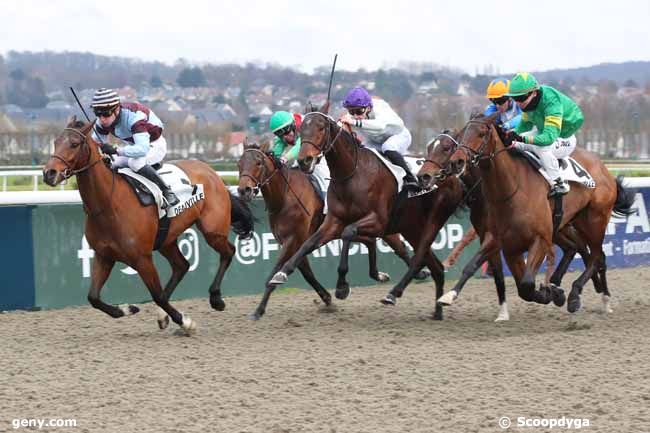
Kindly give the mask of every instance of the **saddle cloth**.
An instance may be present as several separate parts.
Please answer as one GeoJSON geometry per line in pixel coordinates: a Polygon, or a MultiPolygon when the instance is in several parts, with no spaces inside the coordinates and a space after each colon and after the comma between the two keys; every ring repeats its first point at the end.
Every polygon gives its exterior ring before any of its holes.
{"type": "MultiPolygon", "coordinates": [[[[403,183],[403,179],[406,174],[403,168],[393,164],[376,149],[369,147],[366,148],[376,154],[379,159],[380,159],[393,175],[397,184],[397,191],[398,193],[402,191],[403,183]]],[[[405,160],[413,174],[416,176],[424,162],[424,158],[420,158],[405,156],[405,160]]],[[[425,190],[417,191],[409,191],[408,197],[409,198],[427,193],[437,188],[436,186],[425,190]]]]}
{"type": "MultiPolygon", "coordinates": [[[[570,156],[564,158],[558,159],[561,175],[566,181],[572,181],[592,189],[596,187],[596,184],[593,178],[583,166],[570,156]]],[[[526,150],[523,154],[547,181],[553,187],[554,182],[543,167],[538,157],[533,153],[526,150]]]]}
{"type": "Polygon", "coordinates": [[[157,172],[179,199],[179,203],[175,206],[162,209],[163,197],[160,188],[148,179],[136,173],[127,167],[118,169],[118,173],[136,180],[148,190],[145,193],[152,195],[157,207],[159,218],[166,216],[170,218],[175,217],[191,207],[198,202],[205,199],[204,188],[202,184],[193,185],[186,173],[177,166],[172,164],[164,164],[157,172]]]}

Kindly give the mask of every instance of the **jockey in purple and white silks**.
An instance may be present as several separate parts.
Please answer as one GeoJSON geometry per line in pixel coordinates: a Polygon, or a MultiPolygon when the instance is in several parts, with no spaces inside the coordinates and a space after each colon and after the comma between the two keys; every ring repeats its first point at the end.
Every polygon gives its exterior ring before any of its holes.
{"type": "Polygon", "coordinates": [[[161,163],[165,156],[167,148],[165,139],[162,135],[163,123],[148,107],[138,103],[121,103],[118,95],[114,90],[102,88],[95,92],[91,106],[98,119],[93,130],[93,139],[101,143],[102,152],[111,155],[117,155],[111,164],[113,168],[129,167],[135,172],[155,183],[161,190],[168,206],[176,205],[179,200],[151,165],[161,163]],[[109,144],[107,140],[110,133],[126,145],[118,148],[109,144]]]}
{"type": "Polygon", "coordinates": [[[404,187],[408,189],[418,189],[419,185],[416,178],[411,172],[403,156],[411,144],[412,138],[403,121],[387,102],[376,97],[372,98],[363,87],[355,87],[346,96],[343,105],[348,111],[340,120],[363,133],[365,138],[363,145],[377,149],[394,164],[405,170],[404,187]]]}

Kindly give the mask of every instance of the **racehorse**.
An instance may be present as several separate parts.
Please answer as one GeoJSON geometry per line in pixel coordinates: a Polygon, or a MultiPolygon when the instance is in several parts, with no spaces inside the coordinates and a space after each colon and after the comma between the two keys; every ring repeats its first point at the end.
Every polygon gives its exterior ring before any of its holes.
{"type": "MultiPolygon", "coordinates": [[[[510,153],[504,144],[495,124],[496,114],[489,117],[479,115],[472,118],[460,132],[461,139],[451,159],[452,165],[478,165],[489,214],[488,222],[491,238],[483,240],[479,252],[485,257],[489,257],[501,249],[516,282],[519,296],[526,301],[547,304],[552,301],[559,306],[564,304],[564,292],[557,287],[545,286],[537,290],[535,286],[535,276],[546,255],[552,255],[553,235],[554,231],[552,217],[554,205],[547,198],[549,188],[548,183],[543,177],[538,175],[528,162],[510,153]],[[527,259],[522,258],[527,251],[527,259]]],[[[572,314],[581,308],[580,294],[586,282],[598,271],[603,284],[604,296],[611,297],[606,287],[606,264],[602,246],[606,228],[612,212],[622,215],[630,215],[634,196],[624,189],[621,178],[615,179],[596,155],[578,147],[571,156],[590,173],[596,184],[594,189],[575,184],[564,200],[564,212],[558,228],[571,223],[589,249],[589,256],[583,273],[573,282],[567,303],[567,310],[572,314]]],[[[438,302],[449,306],[454,300],[457,293],[451,291],[438,302]]]]}
{"type": "MultiPolygon", "coordinates": [[[[270,296],[276,285],[268,283],[271,278],[298,249],[310,235],[314,233],[323,221],[323,201],[318,195],[306,174],[299,170],[289,168],[255,143],[246,144],[238,164],[239,170],[239,183],[238,192],[240,197],[247,201],[251,200],[256,191],[261,191],[269,214],[269,220],[272,232],[282,247],[277,261],[265,284],[265,292],[261,301],[251,318],[257,320],[264,314],[270,296]]],[[[389,275],[378,271],[376,259],[376,244],[374,238],[358,237],[354,239],[364,244],[368,250],[369,270],[369,277],[380,282],[388,281],[389,275]]],[[[331,296],[314,276],[306,256],[298,266],[302,275],[317,293],[326,305],[331,305],[331,296]]],[[[406,264],[410,266],[410,260],[404,244],[397,234],[386,236],[384,240],[406,264]]],[[[421,271],[420,280],[429,275],[421,271]]]]}
{"type": "MultiPolygon", "coordinates": [[[[481,184],[480,169],[476,166],[462,164],[462,170],[458,169],[458,164],[450,163],[450,159],[459,146],[458,142],[459,136],[457,131],[442,131],[430,144],[427,149],[427,155],[417,175],[421,186],[425,188],[431,188],[438,182],[450,176],[456,176],[462,181],[466,192],[464,200],[470,211],[470,220],[478,235],[481,242],[492,242],[493,235],[488,232],[488,208],[481,184]]],[[[489,257],[482,256],[480,250],[462,270],[461,276],[454,288],[449,292],[454,292],[458,295],[467,281],[487,259],[494,278],[500,305],[499,315],[495,321],[508,320],[509,316],[506,301],[501,255],[499,251],[489,257]]],[[[560,287],[562,277],[566,272],[571,261],[578,251],[586,262],[590,256],[584,243],[571,225],[566,225],[557,234],[554,240],[562,248],[563,254],[562,260],[547,282],[560,287]]],[[[598,276],[594,274],[592,278],[597,292],[601,293],[605,291],[598,276]]],[[[547,271],[553,269],[549,265],[547,271]]]]}
{"type": "Polygon", "coordinates": [[[104,303],[100,297],[100,293],[116,261],[123,262],[136,270],[149,290],[153,300],[164,312],[159,311],[158,324],[162,330],[169,322],[168,316],[188,334],[196,332],[196,322],[170,305],[169,300],[175,288],[191,266],[179,250],[176,240],[190,225],[196,223],[208,244],[220,254],[219,269],[209,289],[211,307],[222,312],[226,306],[221,294],[221,285],[224,274],[231,262],[235,249],[228,239],[229,228],[244,238],[253,231],[253,217],[246,204],[229,193],[222,180],[211,167],[201,161],[178,161],[174,163],[185,172],[193,184],[203,184],[206,197],[171,220],[168,233],[160,245],[159,251],[170,263],[172,270],[171,277],[163,290],[151,256],[158,229],[158,215],[156,206],[142,207],[128,182],[107,166],[96,142],[92,138],[91,132],[94,124],[77,121],[75,116],[54,141],[54,151],[43,170],[44,181],[52,187],[75,175],[86,214],[85,235],[95,253],[88,299],[91,305],[115,318],[138,313],[137,306],[115,306],[104,303]]]}
{"type": "MultiPolygon", "coordinates": [[[[397,183],[389,170],[372,151],[359,145],[358,140],[327,114],[328,103],[319,111],[307,113],[301,126],[301,148],[298,158],[302,171],[311,172],[319,159],[324,156],[330,169],[331,181],[327,197],[329,211],[323,223],[271,280],[271,284],[283,284],[299,262],[310,252],[333,239],[341,238],[344,242],[339,270],[339,276],[347,272],[347,245],[356,235],[375,237],[393,233],[401,233],[416,250],[409,269],[400,281],[381,302],[388,304],[394,304],[423,262],[428,267],[435,282],[437,299],[443,294],[444,269],[430,248],[435,236],[456,208],[462,197],[460,183],[452,178],[436,192],[398,201],[397,183]]],[[[350,288],[337,285],[337,297],[346,296],[350,288]]],[[[434,319],[442,320],[442,308],[436,304],[434,319]]]]}

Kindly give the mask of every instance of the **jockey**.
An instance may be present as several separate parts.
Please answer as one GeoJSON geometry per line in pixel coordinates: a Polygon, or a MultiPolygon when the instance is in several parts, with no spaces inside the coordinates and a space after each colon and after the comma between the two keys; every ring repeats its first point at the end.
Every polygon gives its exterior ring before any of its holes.
{"type": "Polygon", "coordinates": [[[521,71],[512,78],[507,96],[511,96],[523,112],[521,121],[510,135],[513,140],[512,146],[521,150],[529,150],[536,154],[547,172],[555,183],[550,191],[550,195],[567,194],[570,188],[568,184],[561,176],[559,168],[558,159],[568,156],[572,153],[576,145],[575,132],[583,125],[584,118],[580,108],[572,99],[551,87],[539,84],[531,74],[521,71]],[[537,128],[538,133],[522,137],[520,134],[530,131],[533,127],[537,128]]]}
{"type": "Polygon", "coordinates": [[[495,113],[499,113],[497,124],[503,129],[507,131],[515,128],[520,123],[522,110],[519,107],[510,97],[506,96],[510,84],[509,80],[502,78],[498,78],[491,81],[486,90],[486,97],[490,100],[491,104],[486,107],[484,114],[486,116],[490,116],[495,113]]]}
{"type": "Polygon", "coordinates": [[[101,143],[102,152],[109,155],[117,155],[112,163],[113,168],[129,167],[135,172],[143,176],[158,186],[161,190],[166,203],[163,207],[172,206],[178,204],[179,200],[151,165],[161,163],[166,153],[166,141],[162,135],[163,123],[149,108],[138,103],[120,103],[120,98],[114,90],[104,88],[100,88],[94,94],[91,106],[98,120],[93,129],[93,139],[101,143]],[[109,133],[113,135],[126,145],[122,147],[116,147],[107,142],[109,133]]]}
{"type": "Polygon", "coordinates": [[[294,161],[298,156],[300,148],[300,137],[298,132],[302,119],[300,114],[292,114],[286,111],[277,111],[270,117],[269,126],[275,137],[273,142],[272,153],[285,164],[290,161],[294,161]],[[290,149],[286,150],[288,146],[290,149]]]}
{"type": "Polygon", "coordinates": [[[411,171],[403,156],[409,147],[412,139],[409,131],[402,120],[386,101],[378,98],[372,98],[363,87],[355,87],[346,96],[343,105],[348,111],[340,120],[354,128],[361,130],[365,136],[364,145],[379,150],[394,164],[405,170],[404,185],[405,189],[419,189],[419,183],[411,171]]]}

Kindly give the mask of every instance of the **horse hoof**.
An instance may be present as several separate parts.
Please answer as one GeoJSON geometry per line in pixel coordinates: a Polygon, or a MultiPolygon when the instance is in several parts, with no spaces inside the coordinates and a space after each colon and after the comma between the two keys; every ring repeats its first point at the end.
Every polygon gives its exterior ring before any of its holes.
{"type": "Polygon", "coordinates": [[[374,279],[379,282],[382,283],[390,281],[390,276],[388,273],[382,272],[378,272],[376,279],[375,277],[374,279]]]}
{"type": "Polygon", "coordinates": [[[567,311],[570,313],[574,313],[580,310],[581,306],[581,302],[579,297],[569,297],[569,299],[567,303],[567,311]]]}
{"type": "Polygon", "coordinates": [[[346,284],[346,285],[336,289],[335,294],[336,298],[340,300],[344,300],[345,299],[351,294],[351,290],[350,286],[346,284]]]}
{"type": "Polygon", "coordinates": [[[604,295],[602,295],[603,309],[603,314],[609,314],[613,313],[613,311],[610,304],[610,296],[604,295]]]}
{"type": "Polygon", "coordinates": [[[389,293],[382,299],[379,301],[384,305],[392,305],[392,306],[396,305],[396,299],[394,295],[390,293],[389,293]]]}
{"type": "Polygon", "coordinates": [[[434,313],[432,317],[433,320],[439,321],[443,320],[443,314],[442,307],[439,303],[435,308],[434,313]]]}
{"type": "Polygon", "coordinates": [[[550,285],[552,297],[553,302],[556,306],[561,307],[565,304],[566,300],[566,298],[564,290],[552,284],[550,285]]]}
{"type": "Polygon", "coordinates": [[[504,304],[501,304],[499,313],[496,319],[495,318],[495,322],[508,321],[509,321],[509,313],[506,302],[502,303],[504,304]]]}
{"type": "Polygon", "coordinates": [[[163,330],[167,328],[170,322],[170,320],[169,316],[165,315],[166,316],[162,319],[158,319],[157,321],[159,328],[159,329],[163,330]]]}
{"type": "Polygon", "coordinates": [[[210,300],[210,304],[213,309],[219,311],[224,311],[226,306],[225,301],[220,297],[213,299],[211,296],[210,300]]]}
{"type": "Polygon", "coordinates": [[[182,323],[181,327],[188,337],[189,336],[196,334],[197,328],[196,322],[188,316],[184,315],[183,315],[182,319],[182,323]]]}
{"type": "Polygon", "coordinates": [[[288,277],[286,273],[281,271],[278,271],[269,282],[269,284],[272,284],[277,285],[286,283],[288,281],[288,277]]]}
{"type": "Polygon", "coordinates": [[[137,307],[129,304],[130,305],[123,305],[119,307],[122,312],[123,312],[123,316],[128,316],[133,315],[139,312],[141,310],[137,307]]]}
{"type": "Polygon", "coordinates": [[[256,311],[248,316],[249,319],[253,321],[257,321],[261,319],[262,315],[262,314],[256,311]]]}
{"type": "Polygon", "coordinates": [[[427,269],[421,269],[414,277],[415,279],[420,281],[429,278],[431,274],[429,270],[427,269]]]}
{"type": "Polygon", "coordinates": [[[451,306],[457,297],[458,296],[456,290],[452,290],[440,297],[437,301],[438,304],[444,306],[451,306]]]}

